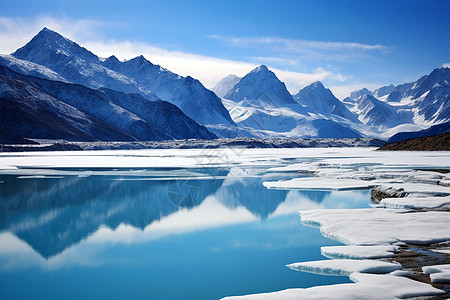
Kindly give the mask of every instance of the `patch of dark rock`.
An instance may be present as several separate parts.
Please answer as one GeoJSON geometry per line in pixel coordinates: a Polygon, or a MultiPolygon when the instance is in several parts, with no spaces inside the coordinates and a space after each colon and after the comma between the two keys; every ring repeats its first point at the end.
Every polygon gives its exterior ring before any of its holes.
{"type": "Polygon", "coordinates": [[[420,137],[387,144],[376,150],[391,151],[450,151],[450,132],[426,137],[420,137]]]}
{"type": "Polygon", "coordinates": [[[0,146],[0,151],[3,152],[11,152],[42,151],[80,151],[84,150],[79,146],[74,144],[64,144],[56,143],[51,145],[45,146],[28,146],[22,145],[18,146],[14,145],[15,146],[6,145],[0,146]]]}
{"type": "Polygon", "coordinates": [[[450,169],[435,169],[429,168],[431,169],[415,169],[413,170],[420,171],[426,171],[435,172],[439,173],[444,174],[450,173],[450,169]]]}
{"type": "Polygon", "coordinates": [[[409,194],[405,192],[403,188],[399,189],[389,188],[388,189],[380,187],[381,186],[375,186],[371,191],[371,202],[377,204],[379,204],[382,199],[389,198],[400,198],[405,197],[409,194]]]}
{"type": "Polygon", "coordinates": [[[448,243],[435,243],[437,244],[425,245],[420,245],[408,244],[402,245],[392,258],[390,260],[401,264],[403,270],[408,270],[414,273],[405,277],[411,278],[411,279],[429,284],[437,288],[445,291],[445,293],[440,295],[423,298],[424,299],[449,299],[450,293],[449,285],[445,283],[435,283],[431,282],[430,276],[422,272],[422,267],[435,265],[450,264],[450,254],[436,252],[431,250],[448,249],[449,245],[448,243]]]}

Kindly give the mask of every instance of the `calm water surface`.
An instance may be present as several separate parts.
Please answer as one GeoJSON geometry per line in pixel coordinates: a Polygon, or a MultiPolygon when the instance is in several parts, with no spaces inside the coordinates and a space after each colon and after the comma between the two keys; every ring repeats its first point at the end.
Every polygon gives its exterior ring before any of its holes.
{"type": "Polygon", "coordinates": [[[265,181],[300,177],[297,173],[266,173],[267,166],[255,166],[242,167],[186,169],[177,168],[143,169],[74,169],[59,173],[56,169],[45,176],[9,174],[0,175],[0,275],[1,299],[217,299],[225,296],[274,291],[289,288],[349,282],[348,277],[314,275],[290,270],[285,265],[293,262],[324,259],[320,254],[320,246],[339,244],[322,237],[318,229],[301,225],[297,210],[312,208],[367,207],[370,195],[368,191],[354,191],[338,192],[268,190],[261,183],[265,181]]]}

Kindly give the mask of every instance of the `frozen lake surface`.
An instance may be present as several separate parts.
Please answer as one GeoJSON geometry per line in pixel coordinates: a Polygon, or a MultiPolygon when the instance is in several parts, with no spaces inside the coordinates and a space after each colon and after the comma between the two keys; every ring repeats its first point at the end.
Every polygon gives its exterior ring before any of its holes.
{"type": "MultiPolygon", "coordinates": [[[[450,167],[448,153],[408,153],[374,152],[372,148],[329,148],[325,149],[184,149],[26,153],[0,153],[0,279],[3,299],[47,299],[52,298],[81,299],[217,299],[221,297],[271,292],[298,288],[345,283],[355,287],[347,276],[326,276],[295,271],[285,266],[294,263],[325,260],[320,247],[342,245],[336,241],[324,238],[319,230],[300,224],[299,211],[318,209],[370,208],[370,186],[385,184],[389,178],[369,178],[374,174],[396,173],[399,178],[411,175],[413,168],[450,167]],[[305,174],[320,175],[315,180],[305,174]]],[[[336,257],[361,255],[361,246],[353,251],[326,249],[324,253],[336,257]]],[[[396,248],[389,245],[369,251],[371,255],[392,251],[396,248]]],[[[422,176],[424,184],[445,178],[432,178],[425,172],[422,176]]],[[[365,280],[370,275],[355,273],[349,277],[365,280]]],[[[385,201],[385,205],[403,208],[406,204],[385,201]]],[[[356,270],[369,269],[374,263],[362,263],[356,270]]],[[[315,262],[307,268],[330,268],[315,262]]],[[[344,270],[340,274],[347,275],[353,271],[344,270]]]]}

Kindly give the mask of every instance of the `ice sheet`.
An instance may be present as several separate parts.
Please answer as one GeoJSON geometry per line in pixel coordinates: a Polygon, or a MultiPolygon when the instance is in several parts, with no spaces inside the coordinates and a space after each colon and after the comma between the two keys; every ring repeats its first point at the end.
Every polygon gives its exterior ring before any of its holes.
{"type": "Polygon", "coordinates": [[[450,281],[450,264],[445,264],[443,265],[427,266],[422,268],[423,272],[426,274],[430,274],[431,281],[437,283],[449,283],[450,281]]]}
{"type": "Polygon", "coordinates": [[[408,209],[439,208],[450,204],[450,197],[409,197],[405,198],[386,198],[380,201],[380,206],[382,207],[389,208],[408,209]]]}
{"type": "Polygon", "coordinates": [[[391,210],[374,208],[376,209],[345,209],[309,210],[300,212],[302,223],[306,225],[319,225],[322,234],[327,237],[341,242],[348,245],[377,245],[394,244],[398,242],[402,242],[416,244],[428,244],[450,240],[450,230],[448,230],[448,224],[450,224],[450,213],[437,211],[423,212],[401,213],[391,210]]]}
{"type": "Polygon", "coordinates": [[[335,259],[369,259],[384,258],[393,257],[395,252],[398,248],[398,246],[390,245],[381,245],[377,246],[342,246],[322,247],[321,250],[322,255],[328,258],[335,259]]]}
{"type": "Polygon", "coordinates": [[[400,264],[376,260],[360,259],[362,260],[346,259],[335,259],[331,260],[314,261],[294,263],[286,266],[294,270],[324,275],[338,275],[336,276],[349,275],[354,272],[365,273],[380,274],[387,273],[402,269],[400,264]]]}
{"type": "Polygon", "coordinates": [[[271,182],[264,182],[263,185],[268,188],[279,189],[289,189],[312,190],[345,190],[366,189],[371,188],[375,186],[372,182],[368,181],[354,180],[346,180],[332,179],[316,177],[309,177],[305,178],[297,178],[290,180],[271,182]]]}
{"type": "Polygon", "coordinates": [[[228,300],[235,299],[282,299],[286,300],[293,299],[391,299],[437,295],[444,292],[429,285],[403,277],[388,275],[380,275],[353,273],[350,277],[355,283],[333,285],[312,287],[305,289],[289,289],[276,292],[223,298],[228,300]]]}

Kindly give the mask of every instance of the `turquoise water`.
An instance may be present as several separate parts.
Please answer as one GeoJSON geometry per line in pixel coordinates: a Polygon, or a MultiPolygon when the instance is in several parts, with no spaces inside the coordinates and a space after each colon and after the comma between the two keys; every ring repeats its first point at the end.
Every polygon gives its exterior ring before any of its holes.
{"type": "Polygon", "coordinates": [[[318,229],[301,225],[298,210],[311,208],[368,207],[370,191],[355,191],[337,192],[268,190],[261,183],[265,181],[299,177],[297,173],[266,173],[264,168],[253,167],[232,168],[183,169],[124,169],[66,170],[61,174],[53,170],[52,176],[0,175],[0,275],[1,299],[217,299],[225,296],[267,292],[290,288],[349,282],[348,277],[314,275],[290,270],[285,265],[293,262],[326,259],[320,255],[320,246],[339,244],[321,236],[318,229]]]}

